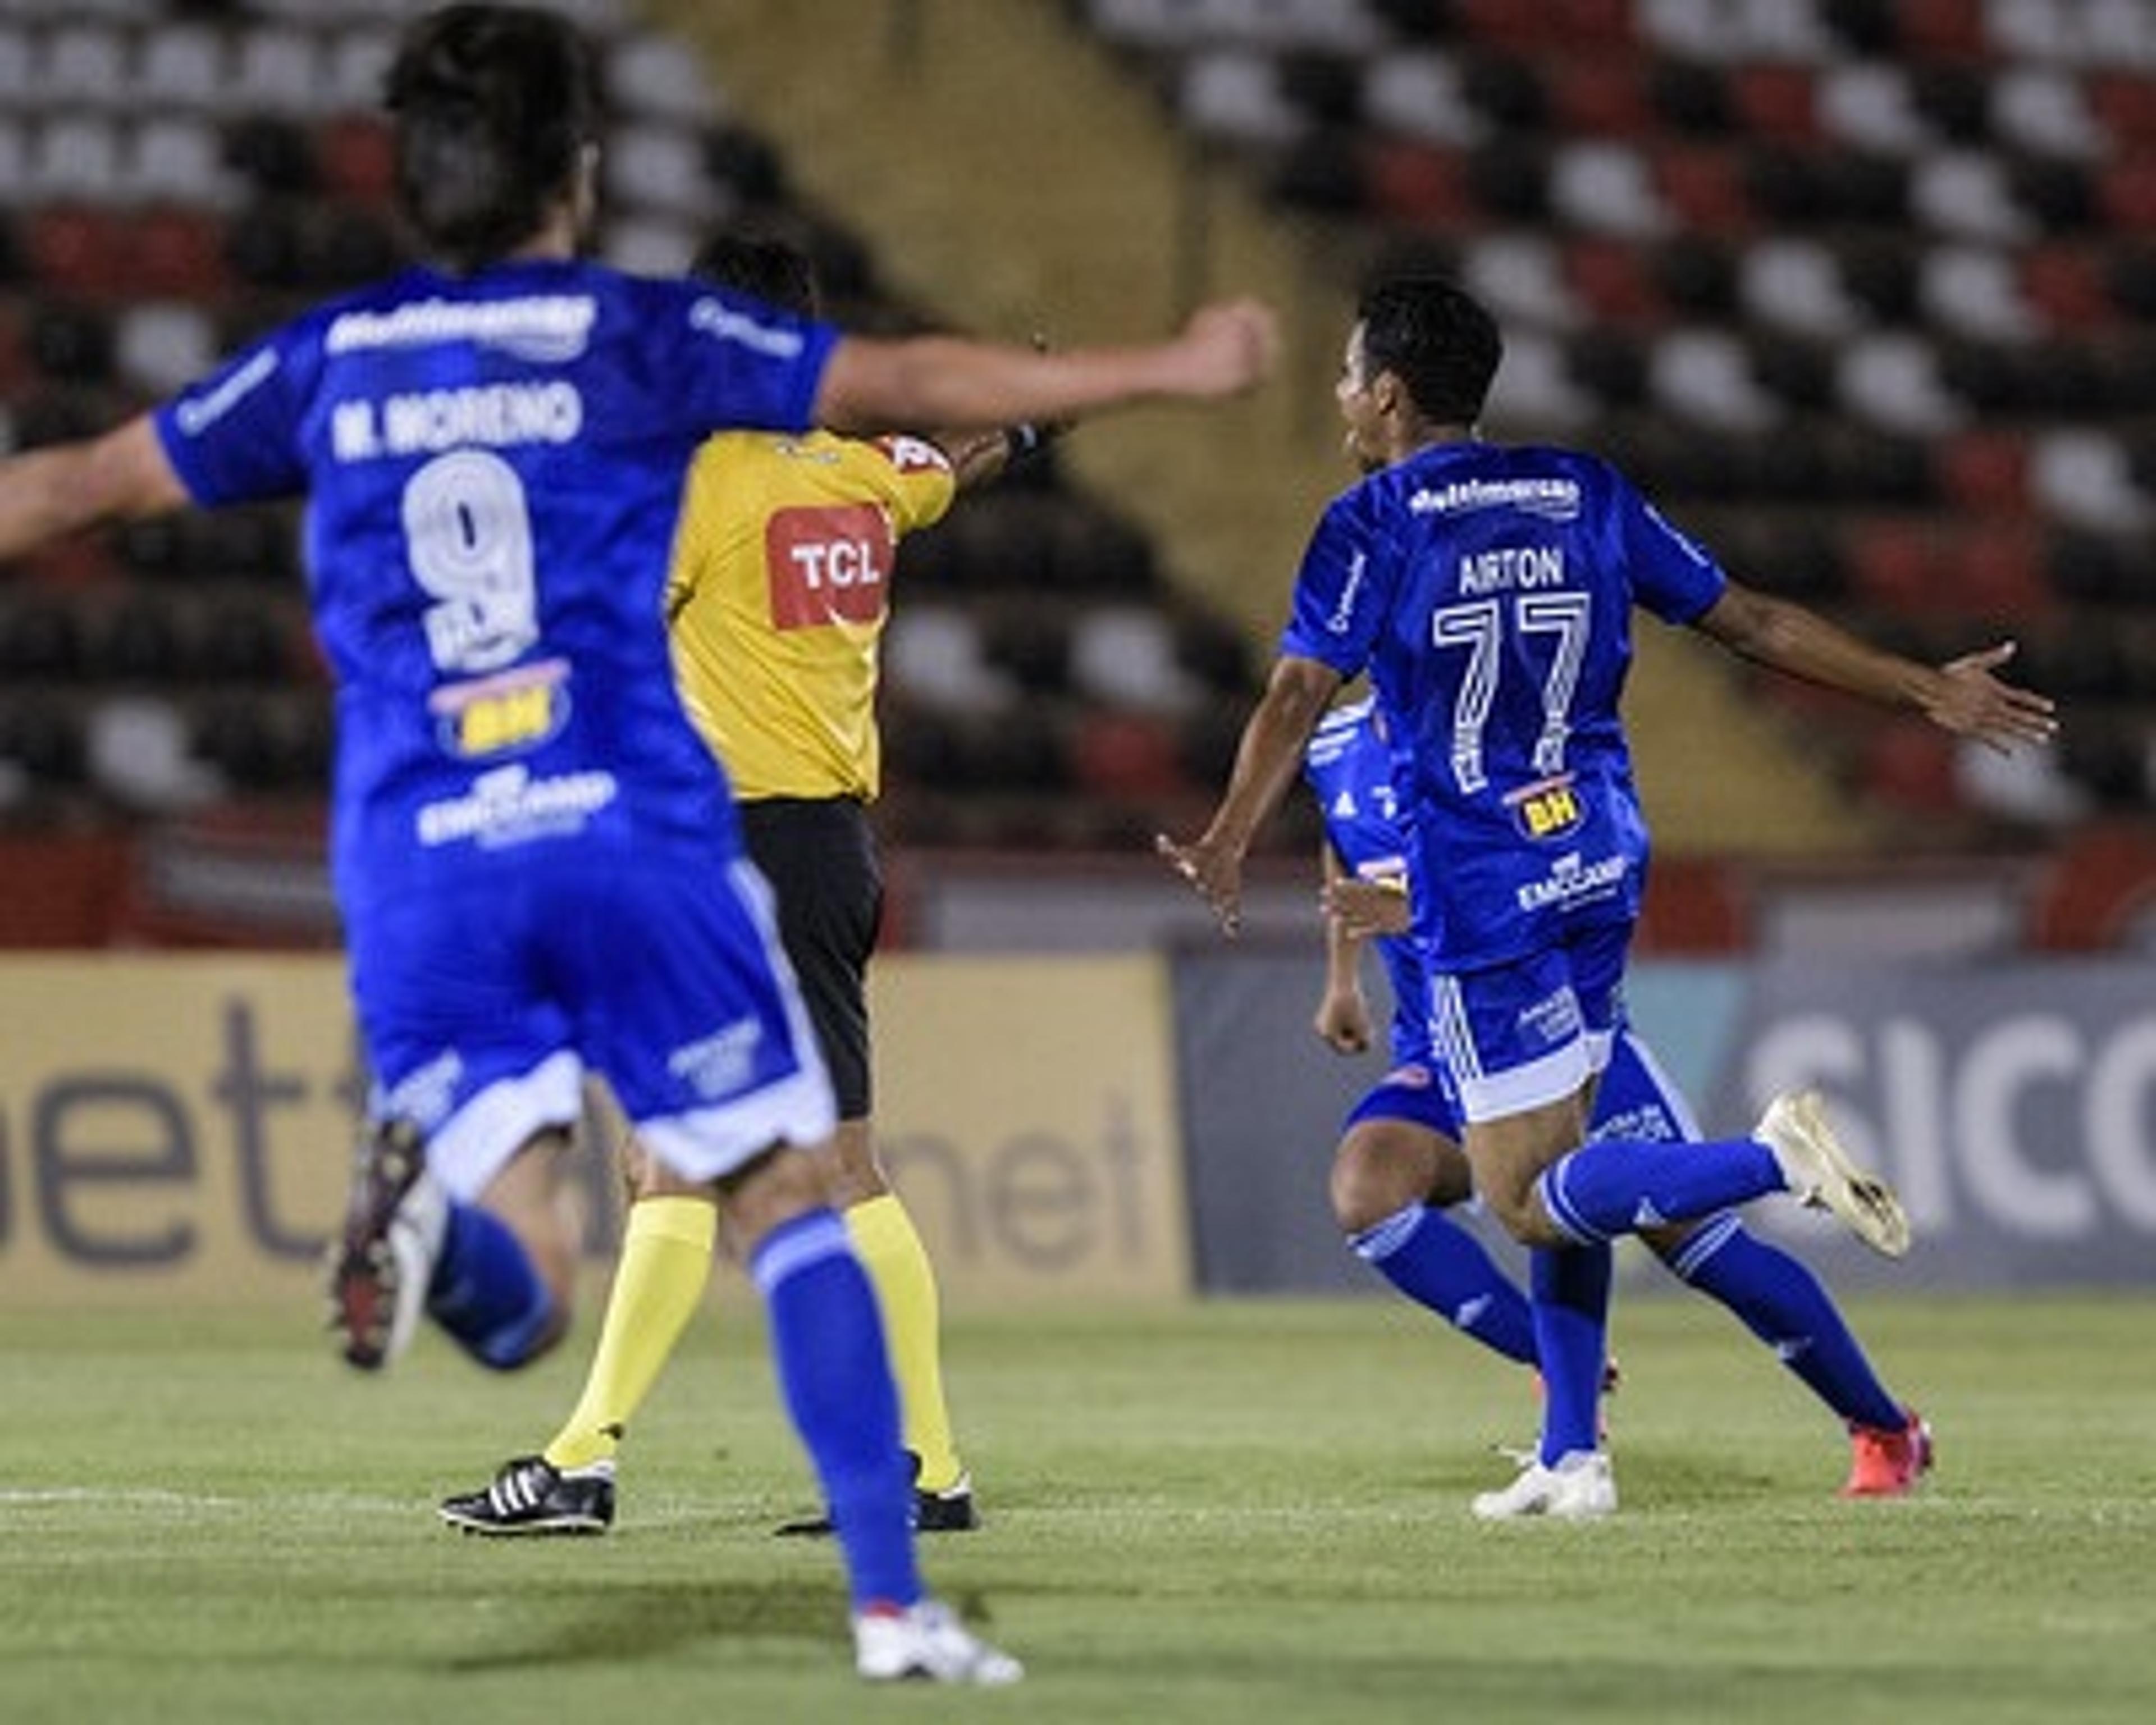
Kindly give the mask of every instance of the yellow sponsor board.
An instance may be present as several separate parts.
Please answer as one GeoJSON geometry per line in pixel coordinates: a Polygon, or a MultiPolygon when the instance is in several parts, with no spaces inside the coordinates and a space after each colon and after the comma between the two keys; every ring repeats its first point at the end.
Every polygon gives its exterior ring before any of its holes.
{"type": "MultiPolygon", "coordinates": [[[[341,1206],[358,1081],[343,968],[332,957],[175,954],[116,957],[0,957],[0,1301],[12,1307],[209,1305],[316,1299],[318,1255],[341,1206]]],[[[900,957],[883,962],[877,976],[879,1110],[887,1157],[929,1244],[951,1307],[1176,1296],[1189,1287],[1188,1234],[1175,1122],[1165,973],[1151,958],[976,961],[900,957]]]]}
{"type": "Polygon", "coordinates": [[[1150,955],[1114,957],[942,957],[880,961],[872,977],[879,1140],[892,1177],[931,1248],[944,1290],[955,1301],[1179,1297],[1191,1288],[1189,1234],[1174,1085],[1167,967],[1150,955]]]}

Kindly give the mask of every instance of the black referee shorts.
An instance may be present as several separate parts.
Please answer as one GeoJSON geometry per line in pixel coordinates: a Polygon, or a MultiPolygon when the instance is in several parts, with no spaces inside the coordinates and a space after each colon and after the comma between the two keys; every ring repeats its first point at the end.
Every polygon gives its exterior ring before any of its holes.
{"type": "Polygon", "coordinates": [[[871,1112],[871,1057],[865,975],[877,939],[883,902],[883,878],[865,805],[852,798],[775,798],[744,802],[739,808],[747,853],[774,890],[782,943],[798,980],[830,1076],[841,1120],[865,1119],[871,1112]]]}

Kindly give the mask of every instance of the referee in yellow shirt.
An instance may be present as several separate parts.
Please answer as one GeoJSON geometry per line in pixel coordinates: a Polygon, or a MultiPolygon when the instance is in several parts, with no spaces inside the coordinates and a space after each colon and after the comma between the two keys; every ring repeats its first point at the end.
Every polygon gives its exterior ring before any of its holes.
{"type": "MultiPolygon", "coordinates": [[[[978,1525],[971,1481],[957,1452],[942,1387],[938,1286],[921,1238],[877,1158],[871,1128],[871,1057],[865,978],[882,910],[883,881],[866,807],[880,789],[880,743],[874,709],[891,572],[899,539],[942,518],[961,488],[993,475],[1041,441],[1033,427],[942,439],[726,432],[701,446],[687,478],[665,604],[682,701],[732,777],[749,855],[774,888],[780,935],[816,1029],[839,1104],[829,1184],[879,1296],[916,1479],[916,1523],[924,1532],[963,1531],[978,1525]]],[[[675,1181],[632,1146],[624,1151],[634,1197],[595,1358],[577,1409],[541,1454],[555,1474],[546,1493],[508,1501],[491,1489],[444,1500],[444,1518],[471,1532],[512,1533],[602,1532],[613,1518],[614,1464],[620,1439],[700,1303],[716,1240],[716,1212],[706,1193],[675,1181]]],[[[727,234],[706,247],[695,273],[779,307],[814,315],[819,297],[808,259],[786,242],[727,234]]],[[[786,1524],[781,1532],[829,1532],[821,1517],[786,1524]]]]}

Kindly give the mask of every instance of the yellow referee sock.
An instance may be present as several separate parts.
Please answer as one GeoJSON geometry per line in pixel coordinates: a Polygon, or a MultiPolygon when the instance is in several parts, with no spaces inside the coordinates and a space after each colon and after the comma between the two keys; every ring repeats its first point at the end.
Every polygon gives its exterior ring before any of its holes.
{"type": "Polygon", "coordinates": [[[905,1446],[921,1459],[920,1490],[944,1491],[958,1483],[963,1471],[953,1443],[940,1368],[940,1298],[932,1266],[911,1218],[896,1194],[888,1193],[851,1206],[844,1214],[854,1246],[876,1291],[901,1403],[905,1446]]]}
{"type": "Polygon", "coordinates": [[[661,1197],[643,1199],[632,1206],[594,1357],[578,1407],[542,1453],[556,1468],[574,1469],[613,1458],[628,1422],[645,1399],[697,1307],[709,1278],[717,1225],[715,1204],[695,1197],[661,1197]]]}

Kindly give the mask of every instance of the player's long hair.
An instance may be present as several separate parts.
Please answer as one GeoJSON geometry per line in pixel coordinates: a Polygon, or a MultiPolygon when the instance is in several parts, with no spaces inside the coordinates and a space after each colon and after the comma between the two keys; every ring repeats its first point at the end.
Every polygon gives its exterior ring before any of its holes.
{"type": "Polygon", "coordinates": [[[812,318],[821,314],[820,296],[811,259],[802,248],[779,236],[728,230],[714,234],[700,250],[691,265],[691,273],[699,278],[745,294],[778,308],[812,318]]]}
{"type": "Polygon", "coordinates": [[[387,104],[395,120],[397,194],[404,217],[429,254],[459,271],[475,269],[511,252],[540,229],[550,204],[571,187],[582,151],[594,136],[598,103],[589,51],[575,28],[561,17],[526,6],[460,3],[429,13],[407,29],[387,80],[387,104]]]}
{"type": "Polygon", "coordinates": [[[1479,418],[1502,357],[1502,341],[1492,316],[1464,289],[1440,277],[1409,275],[1383,279],[1364,290],[1358,307],[1366,380],[1389,370],[1401,380],[1416,408],[1427,419],[1441,425],[1471,425],[1479,418]]]}

